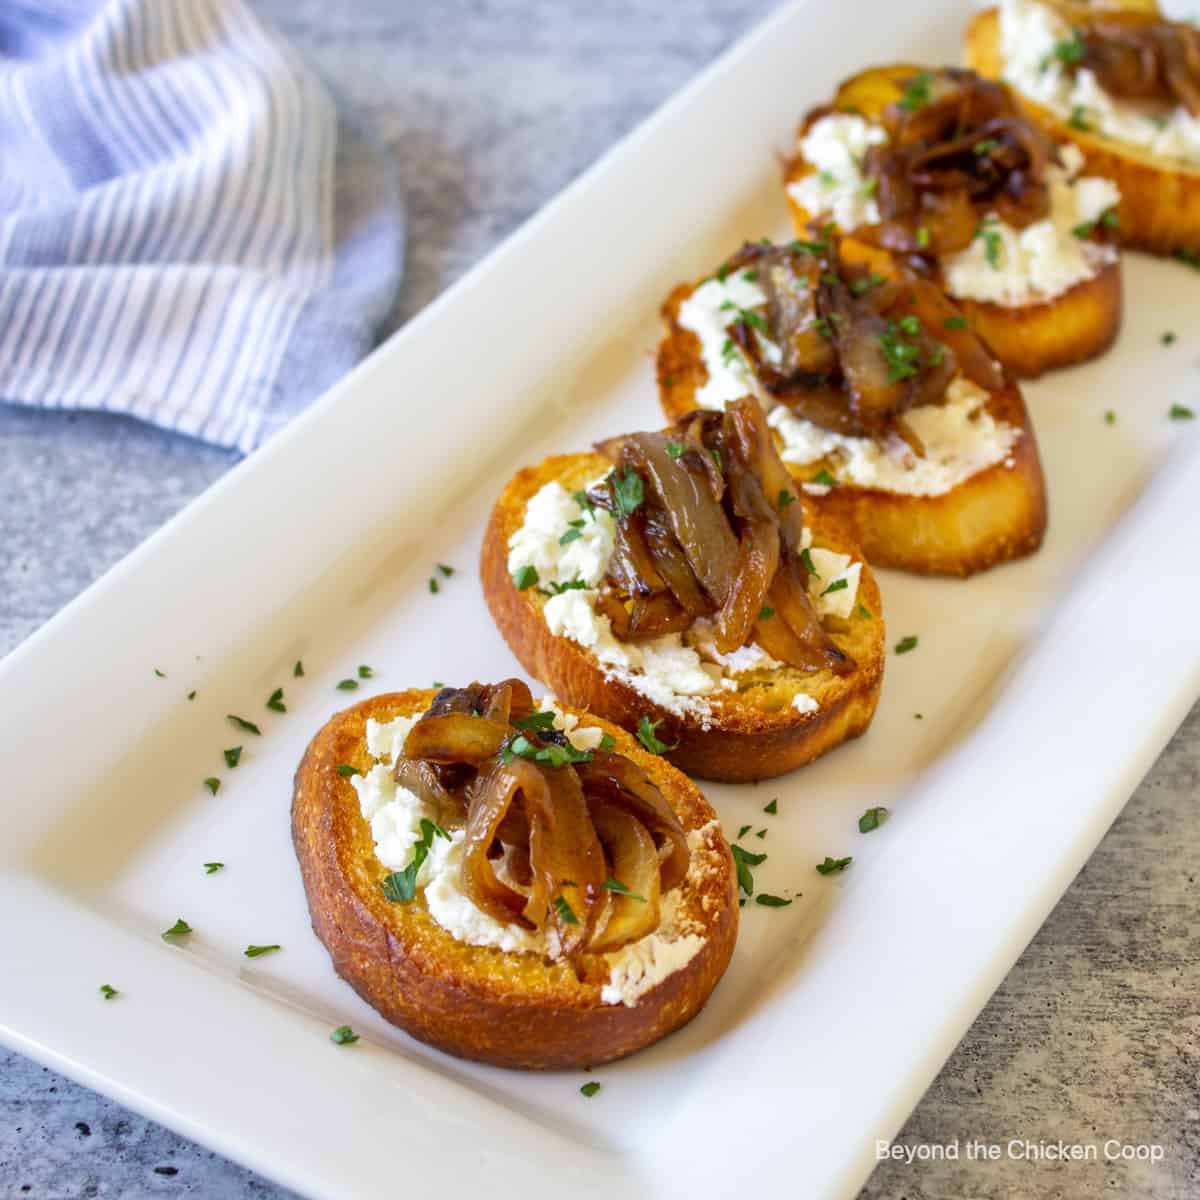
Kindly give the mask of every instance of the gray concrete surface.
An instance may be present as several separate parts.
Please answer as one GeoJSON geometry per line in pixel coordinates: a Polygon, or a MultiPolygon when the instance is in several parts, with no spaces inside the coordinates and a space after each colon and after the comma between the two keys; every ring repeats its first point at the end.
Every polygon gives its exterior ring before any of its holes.
{"type": "MultiPolygon", "coordinates": [[[[960,1144],[958,1161],[882,1164],[862,1194],[870,1200],[996,1200],[1018,1196],[1078,1200],[1112,1196],[1181,1200],[1200,1197],[1200,938],[1196,931],[1200,772],[1200,708],[1192,714],[1078,879],[956,1051],[899,1136],[905,1146],[960,1144]],[[1161,1162],[1039,1162],[1009,1157],[1007,1141],[1103,1145],[1106,1139],[1163,1146],[1161,1162]],[[965,1144],[972,1139],[1001,1145],[999,1161],[967,1161],[965,1144]]],[[[393,326],[420,309],[760,16],[764,7],[749,0],[624,0],[596,5],[457,0],[428,5],[382,0],[258,0],[318,67],[369,118],[406,167],[410,214],[410,264],[393,326]]],[[[0,653],[10,649],[232,465],[232,456],[113,417],[20,412],[0,405],[0,653]]],[[[0,1197],[283,1196],[272,1184],[15,1055],[0,1052],[0,1197]]],[[[739,1189],[765,1195],[748,1162],[739,1189]]],[[[874,1037],[904,1036],[887,1025],[885,1008],[874,1037]]]]}

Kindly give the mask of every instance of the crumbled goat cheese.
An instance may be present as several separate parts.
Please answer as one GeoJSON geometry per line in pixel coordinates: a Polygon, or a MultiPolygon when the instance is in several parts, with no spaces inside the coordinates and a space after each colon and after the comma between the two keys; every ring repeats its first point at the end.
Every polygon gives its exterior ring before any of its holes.
{"type": "MultiPolygon", "coordinates": [[[[696,622],[686,634],[672,633],[636,643],[621,641],[614,635],[609,617],[597,610],[595,588],[568,590],[547,598],[542,615],[552,635],[571,640],[591,651],[610,678],[621,681],[666,710],[679,716],[694,715],[707,727],[721,693],[737,690],[736,677],[754,670],[778,668],[780,664],[754,643],[724,655],[715,649],[709,622],[696,622]]],[[[559,540],[575,518],[556,495],[552,502],[540,499],[548,488],[567,495],[558,483],[550,483],[531,499],[528,507],[535,510],[536,538],[546,566],[547,578],[558,578],[561,573],[553,555],[571,548],[575,541],[562,548],[559,540]],[[556,506],[558,525],[547,515],[556,506]]],[[[861,564],[855,564],[844,571],[848,586],[828,596],[814,595],[818,612],[837,615],[856,598],[861,564]]],[[[525,535],[523,526],[510,538],[510,568],[516,570],[526,562],[513,566],[516,546],[524,551],[536,539],[525,535]]],[[[599,565],[599,578],[607,571],[608,557],[599,565]]],[[[610,534],[607,553],[611,556],[612,542],[610,534]]]]}
{"type": "Polygon", "coordinates": [[[819,710],[819,704],[815,698],[803,693],[797,693],[792,700],[792,707],[797,711],[804,714],[815,712],[819,710]]]}
{"type": "MultiPolygon", "coordinates": [[[[953,296],[1009,306],[1046,302],[1093,276],[1116,259],[1117,249],[1075,236],[1074,229],[1097,220],[1120,202],[1119,190],[1108,180],[1096,177],[1078,178],[1084,159],[1076,147],[1068,145],[1061,148],[1062,166],[1050,165],[1047,170],[1050,204],[1049,216],[1022,229],[1011,227],[992,213],[982,221],[992,238],[977,237],[966,249],[944,257],[941,262],[946,289],[953,296]]],[[[862,152],[841,154],[849,168],[832,166],[831,144],[856,148],[888,141],[885,130],[854,115],[832,114],[817,121],[798,147],[802,156],[821,170],[791,185],[789,191],[814,217],[834,219],[844,231],[880,220],[874,201],[863,203],[864,178],[857,164],[862,152]]]]}
{"type": "Polygon", "coordinates": [[[556,481],[542,487],[528,502],[522,527],[510,538],[508,564],[510,576],[527,567],[536,569],[540,585],[573,583],[580,581],[593,587],[602,579],[613,550],[614,524],[612,516],[606,510],[583,507],[556,481]],[[565,532],[575,528],[579,535],[563,546],[560,540],[565,532]]]}
{"type": "MultiPolygon", "coordinates": [[[[688,874],[682,885],[663,896],[660,925],[655,932],[604,957],[610,965],[610,980],[601,991],[603,1003],[632,1005],[669,975],[687,965],[704,944],[703,925],[687,916],[684,895],[698,888],[720,854],[719,824],[714,821],[687,836],[691,855],[688,874]]],[[[447,839],[435,836],[416,879],[431,917],[455,939],[470,945],[494,947],[504,952],[558,957],[559,944],[556,930],[533,931],[499,922],[478,908],[460,888],[464,832],[458,829],[447,839]]],[[[376,858],[389,870],[402,871],[412,859],[413,847],[421,837],[421,818],[435,820],[437,815],[412,791],[396,784],[391,762],[377,761],[365,774],[351,777],[363,815],[370,825],[376,858]]],[[[386,724],[375,722],[367,750],[374,757],[392,757],[392,746],[400,746],[416,718],[401,718],[386,724]]],[[[576,715],[562,713],[550,697],[539,706],[557,712],[556,724],[579,749],[595,749],[603,735],[597,727],[580,727],[576,715]]]]}
{"type": "Polygon", "coordinates": [[[841,482],[907,495],[942,495],[986,468],[1007,460],[1021,433],[1017,428],[995,420],[986,409],[988,393],[960,375],[950,383],[944,404],[919,406],[905,412],[905,421],[921,441],[926,454],[919,458],[905,441],[897,436],[884,441],[838,434],[799,417],[780,404],[767,417],[782,439],[781,458],[787,463],[802,465],[827,460],[829,471],[841,482]]]}
{"type": "Polygon", "coordinates": [[[994,420],[986,410],[987,393],[961,376],[952,381],[944,404],[923,406],[907,411],[905,421],[923,441],[927,454],[919,459],[899,437],[886,441],[840,435],[792,414],[785,406],[777,405],[761,388],[740,354],[724,354],[728,325],[737,320],[737,312],[720,306],[736,292],[746,305],[746,288],[757,290],[760,304],[766,302],[760,288],[745,283],[735,271],[722,284],[714,278],[699,286],[680,308],[679,323],[697,335],[709,381],[695,393],[701,406],[723,410],[726,402],[753,393],[768,408],[768,420],[782,438],[781,456],[786,463],[805,465],[829,458],[831,473],[841,482],[903,494],[928,495],[944,494],[985,468],[1007,459],[1021,431],[994,420]]]}
{"type": "Polygon", "coordinates": [[[799,142],[799,153],[814,169],[812,173],[790,184],[788,190],[791,197],[814,218],[829,217],[843,230],[848,231],[863,225],[878,224],[880,213],[867,177],[862,170],[864,156],[870,147],[888,142],[888,135],[882,127],[855,114],[833,113],[818,119],[799,142]]]}
{"type": "Polygon", "coordinates": [[[1052,9],[1036,0],[1002,0],[1000,7],[1000,31],[1004,78],[1021,92],[1064,119],[1081,119],[1093,132],[1137,146],[1156,156],[1194,165],[1200,164],[1200,121],[1181,106],[1117,98],[1104,91],[1094,73],[1086,68],[1069,72],[1055,53],[1056,46],[1072,37],[1070,25],[1052,9]]]}
{"type": "Polygon", "coordinates": [[[395,762],[403,753],[403,747],[409,732],[416,722],[416,718],[400,717],[388,723],[381,723],[374,718],[368,718],[366,725],[366,739],[368,751],[374,758],[395,762]]]}

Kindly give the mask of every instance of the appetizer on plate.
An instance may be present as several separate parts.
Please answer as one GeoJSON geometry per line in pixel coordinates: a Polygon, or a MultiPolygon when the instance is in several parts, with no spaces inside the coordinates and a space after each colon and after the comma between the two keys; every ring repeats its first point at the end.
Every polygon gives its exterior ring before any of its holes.
{"type": "Polygon", "coordinates": [[[729,963],[738,925],[734,864],[714,813],[700,792],[678,771],[614,725],[546,699],[535,702],[526,683],[511,679],[495,685],[408,691],[373,698],[335,715],[313,738],[296,774],[291,824],[314,929],[330,953],[336,970],[371,1006],[414,1036],[452,1054],[504,1066],[539,1069],[588,1066],[630,1054],[682,1026],[700,1010],[729,963]]]}
{"type": "Polygon", "coordinates": [[[786,175],[788,199],[801,236],[814,220],[833,221],[841,232],[901,257],[918,272],[940,283],[1001,361],[1016,375],[1031,376],[1093,357],[1109,347],[1120,325],[1121,275],[1115,232],[1119,194],[1111,180],[1082,174],[1084,155],[1071,143],[1058,144],[1022,114],[1008,88],[968,71],[897,65],[866,70],[840,86],[831,105],[816,109],[804,119],[786,175]]]}
{"type": "Polygon", "coordinates": [[[780,455],[822,514],[844,520],[870,563],[922,573],[963,576],[1037,550],[1045,530],[1046,510],[1043,475],[1034,434],[1020,391],[936,284],[918,277],[897,277],[897,261],[884,252],[824,235],[783,245],[747,244],[709,278],[676,288],[662,309],[667,331],[658,353],[658,380],[663,407],[671,419],[696,407],[715,411],[751,392],[767,407],[780,455]]]}
{"type": "Polygon", "coordinates": [[[1087,173],[1111,179],[1120,188],[1120,237],[1124,244],[1157,253],[1193,255],[1200,251],[1200,32],[1193,25],[1164,19],[1153,2],[1096,5],[1019,0],[1008,0],[975,16],[966,35],[966,55],[969,65],[987,77],[1007,80],[1025,109],[1055,140],[1073,142],[1083,154],[1087,173]]]}
{"type": "Polygon", "coordinates": [[[728,781],[763,779],[796,768],[867,728],[875,710],[882,678],[884,631],[878,587],[859,550],[839,522],[818,512],[791,479],[777,454],[763,410],[754,397],[744,396],[723,410],[686,413],[672,428],[609,439],[593,453],[554,457],[519,472],[500,495],[485,534],[481,568],[485,597],[499,629],[523,666],[566,700],[623,726],[692,775],[728,781]]]}

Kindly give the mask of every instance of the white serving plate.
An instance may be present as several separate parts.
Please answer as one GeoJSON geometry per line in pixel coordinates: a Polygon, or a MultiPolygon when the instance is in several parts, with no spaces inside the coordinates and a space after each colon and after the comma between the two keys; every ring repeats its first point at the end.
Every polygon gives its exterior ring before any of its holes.
{"type": "Polygon", "coordinates": [[[734,963],[706,1009],[688,1029],[633,1059],[595,1072],[604,1090],[584,1100],[581,1073],[523,1075],[464,1064],[418,1045],[384,1023],[335,977],[309,926],[288,826],[291,774],[310,734],[341,703],[381,689],[511,675],[516,666],[487,617],[474,572],[488,504],[514,467],[615,431],[659,424],[651,367],[658,303],[673,282],[705,272],[743,237],[786,230],[775,158],[801,112],[870,61],[955,59],[963,11],[921,3],[795,4],[772,17],[262,451],[230,474],[0,664],[0,754],[8,783],[0,820],[0,1033],[8,1044],[308,1195],[341,1197],[383,1193],[542,1197],[727,1195],[734,1164],[751,1167],[758,1195],[851,1196],[961,1036],[1099,840],[1200,689],[1200,642],[1193,589],[1200,576],[1200,460],[1194,428],[1165,418],[1171,402],[1195,403],[1197,278],[1175,263],[1127,259],[1128,314],[1119,347],[1100,362],[1027,387],[1051,489],[1050,535],[1039,556],[964,583],[882,575],[890,642],[915,632],[919,650],[890,662],[879,716],[869,736],[796,775],[760,786],[708,788],[728,828],[768,826],[761,888],[804,895],[789,909],[746,908],[734,963]],[[890,824],[864,838],[856,817],[876,802],[895,810],[890,824]],[[187,948],[168,947],[158,935],[181,915],[198,931],[187,948]],[[856,857],[845,876],[824,880],[812,868],[826,853],[856,857]],[[334,689],[361,662],[378,673],[354,698],[334,689]],[[435,560],[460,568],[435,597],[425,585],[435,560]],[[331,1045],[328,1030],[348,1021],[364,1038],[352,1048],[331,1045]],[[223,719],[231,711],[262,723],[262,738],[238,734],[223,719]],[[247,943],[282,942],[283,952],[253,961],[240,952],[247,943]],[[289,713],[266,713],[264,699],[282,684],[289,713]],[[246,745],[237,771],[223,769],[222,747],[246,745]],[[211,774],[226,780],[215,798],[200,785],[211,774]],[[96,992],[107,981],[123,994],[107,1003],[96,992]]]}

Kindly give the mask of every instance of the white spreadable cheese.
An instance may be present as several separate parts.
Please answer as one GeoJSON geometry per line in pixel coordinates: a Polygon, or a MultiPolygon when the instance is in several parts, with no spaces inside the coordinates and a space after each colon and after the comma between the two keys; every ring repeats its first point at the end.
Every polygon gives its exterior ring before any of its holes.
{"type": "Polygon", "coordinates": [[[1055,47],[1072,36],[1071,26],[1051,8],[1034,0],[1002,0],[1000,7],[1000,31],[1004,78],[1021,92],[1065,120],[1082,120],[1090,130],[1148,151],[1155,156],[1194,166],[1200,165],[1200,121],[1180,105],[1170,106],[1115,97],[1105,92],[1094,73],[1085,67],[1071,73],[1055,54],[1055,47]]]}
{"type": "MultiPolygon", "coordinates": [[[[702,925],[688,917],[682,902],[684,890],[699,886],[713,866],[713,855],[721,854],[719,826],[715,820],[688,835],[691,858],[685,883],[663,896],[660,925],[655,932],[604,957],[610,965],[610,979],[601,992],[603,1003],[634,1006],[645,993],[691,961],[704,944],[702,925]]],[[[470,945],[494,947],[504,952],[556,956],[559,947],[556,930],[533,931],[499,922],[475,906],[460,887],[464,833],[455,830],[448,839],[436,835],[416,879],[431,917],[454,938],[470,945]]],[[[391,762],[377,761],[364,775],[351,777],[363,815],[370,825],[376,858],[391,871],[403,870],[412,859],[413,848],[421,837],[420,819],[434,820],[437,816],[413,792],[396,784],[391,762]]],[[[579,749],[595,749],[603,732],[596,727],[581,727],[575,714],[563,714],[551,698],[543,699],[540,707],[557,712],[556,724],[579,749]]],[[[402,744],[416,718],[401,718],[388,723],[376,722],[367,751],[376,757],[376,748],[390,757],[390,747],[402,744]]]]}
{"type": "MultiPolygon", "coordinates": [[[[1061,147],[1062,165],[1047,167],[1050,207],[1048,216],[1020,230],[1001,221],[993,212],[982,220],[991,237],[978,237],[966,248],[940,260],[946,289],[952,296],[1009,306],[1020,306],[1048,301],[1096,274],[1116,259],[1117,249],[1075,236],[1076,228],[1096,221],[1120,202],[1119,191],[1111,181],[1097,177],[1078,177],[1084,160],[1075,146],[1061,147]]],[[[830,144],[862,146],[887,142],[887,132],[859,116],[835,113],[818,120],[798,147],[802,156],[822,170],[788,186],[792,196],[816,217],[835,220],[844,231],[880,220],[875,202],[863,203],[864,177],[855,166],[841,172],[831,168],[830,144]]]]}
{"type": "MultiPolygon", "coordinates": [[[[697,716],[706,728],[722,693],[737,690],[737,677],[753,671],[779,668],[780,664],[754,643],[723,655],[714,645],[711,622],[697,621],[685,634],[673,633],[635,643],[622,641],[613,634],[610,618],[597,610],[595,588],[570,589],[547,598],[542,615],[552,635],[569,639],[593,653],[610,678],[618,679],[672,714],[697,716]]],[[[510,539],[509,570],[532,564],[532,545],[542,565],[538,577],[565,583],[571,580],[557,558],[576,543],[563,547],[559,540],[577,518],[578,508],[558,483],[549,483],[528,502],[536,523],[530,532],[523,525],[510,539]]],[[[822,586],[844,577],[847,585],[828,594],[812,594],[818,613],[848,616],[856,598],[862,563],[846,562],[822,586]]],[[[612,550],[611,531],[605,556],[591,582],[603,578],[612,550]]],[[[830,552],[814,550],[814,555],[830,552]]]]}
{"type": "Polygon", "coordinates": [[[844,231],[878,223],[881,217],[868,178],[862,171],[863,157],[871,146],[885,144],[889,137],[882,127],[858,115],[843,113],[832,113],[818,119],[799,142],[799,154],[814,168],[813,172],[788,185],[789,195],[815,219],[831,219],[844,231]]]}

